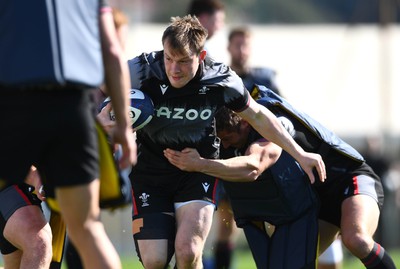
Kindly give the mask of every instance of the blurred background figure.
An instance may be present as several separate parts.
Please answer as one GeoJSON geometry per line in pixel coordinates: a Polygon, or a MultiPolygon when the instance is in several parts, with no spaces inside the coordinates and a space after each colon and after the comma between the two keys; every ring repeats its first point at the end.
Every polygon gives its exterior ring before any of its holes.
{"type": "Polygon", "coordinates": [[[276,73],[273,69],[265,67],[251,67],[249,64],[249,60],[252,50],[251,44],[252,38],[251,32],[248,28],[244,27],[238,27],[231,30],[228,37],[228,50],[230,57],[230,66],[242,79],[247,89],[250,91],[252,90],[254,84],[259,84],[268,87],[276,93],[281,95],[278,87],[276,81],[276,73]]]}
{"type": "MultiPolygon", "coordinates": [[[[207,40],[211,39],[214,35],[224,27],[225,23],[225,8],[223,3],[219,0],[192,0],[189,5],[188,10],[188,14],[196,16],[204,28],[206,28],[208,32],[207,40]]],[[[210,52],[207,46],[207,41],[205,47],[207,54],[213,58],[217,57],[215,52],[210,52]]]]}
{"type": "Polygon", "coordinates": [[[126,49],[127,40],[128,36],[129,24],[129,20],[125,13],[123,12],[119,9],[113,6],[112,11],[113,17],[116,30],[121,46],[124,52],[126,49]]]}

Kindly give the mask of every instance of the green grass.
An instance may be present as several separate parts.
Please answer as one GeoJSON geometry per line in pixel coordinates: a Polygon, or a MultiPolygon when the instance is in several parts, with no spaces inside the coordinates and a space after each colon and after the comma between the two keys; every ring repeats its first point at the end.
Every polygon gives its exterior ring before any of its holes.
{"type": "MultiPolygon", "coordinates": [[[[257,269],[253,260],[251,254],[248,250],[236,250],[234,258],[234,269],[257,269]]],[[[365,268],[359,260],[351,255],[347,250],[344,250],[344,254],[343,269],[361,269],[365,268]]],[[[139,261],[135,258],[130,257],[122,258],[123,264],[123,269],[138,268],[143,268],[139,261]]],[[[389,252],[394,260],[397,267],[400,268],[400,247],[399,249],[389,250],[389,252]]]]}
{"type": "MultiPolygon", "coordinates": [[[[247,250],[243,249],[239,249],[235,252],[234,261],[234,269],[257,269],[252,258],[251,253],[247,250]]],[[[345,250],[344,256],[343,269],[363,269],[364,267],[359,260],[355,258],[345,250]]],[[[138,269],[143,268],[141,264],[138,260],[136,256],[127,256],[122,258],[123,269],[138,269]]],[[[398,249],[389,250],[391,255],[394,260],[397,267],[400,268],[400,248],[398,249]]],[[[68,269],[64,264],[61,268],[68,269]]],[[[2,266],[2,262],[0,260],[0,266],[2,266]]]]}

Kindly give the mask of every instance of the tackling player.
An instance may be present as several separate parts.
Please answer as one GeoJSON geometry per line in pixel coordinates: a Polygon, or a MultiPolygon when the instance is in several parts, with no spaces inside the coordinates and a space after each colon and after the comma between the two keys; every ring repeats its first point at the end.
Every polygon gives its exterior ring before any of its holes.
{"type": "Polygon", "coordinates": [[[205,173],[223,179],[223,184],[232,204],[232,208],[237,225],[243,229],[254,258],[257,268],[274,269],[310,269],[315,268],[318,240],[318,221],[317,217],[319,206],[316,195],[307,177],[296,162],[289,155],[276,145],[261,137],[246,121],[241,119],[237,114],[226,108],[221,108],[216,115],[217,133],[223,146],[221,150],[221,160],[201,158],[196,149],[186,148],[181,151],[166,149],[164,154],[171,163],[184,171],[205,173]],[[269,228],[270,224],[274,225],[273,231],[269,228]]]}
{"type": "Polygon", "coordinates": [[[271,110],[274,114],[282,116],[286,119],[283,123],[297,141],[304,149],[321,154],[326,164],[327,179],[324,183],[315,181],[315,187],[320,199],[321,207],[319,215],[320,223],[320,254],[336,239],[339,232],[343,243],[352,254],[361,260],[365,267],[369,269],[392,269],[396,267],[388,252],[380,245],[374,241],[373,236],[377,228],[381,208],[382,208],[384,195],[381,180],[355,149],[342,140],[338,136],[304,113],[294,108],[284,99],[265,87],[256,85],[258,89],[265,92],[266,96],[258,100],[259,103],[271,110]]]}

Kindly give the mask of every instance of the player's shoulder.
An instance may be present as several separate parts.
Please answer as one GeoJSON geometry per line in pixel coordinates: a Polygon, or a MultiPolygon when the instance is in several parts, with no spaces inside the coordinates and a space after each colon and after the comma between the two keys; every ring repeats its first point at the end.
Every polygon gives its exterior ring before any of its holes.
{"type": "Polygon", "coordinates": [[[145,80],[153,78],[156,78],[160,80],[166,79],[163,62],[163,51],[154,51],[149,53],[143,53],[129,60],[128,59],[128,63],[130,74],[132,86],[138,88],[142,83],[145,80]]]}
{"type": "Polygon", "coordinates": [[[241,89],[243,83],[241,79],[230,67],[225,64],[221,62],[216,61],[211,58],[207,57],[204,62],[202,66],[202,72],[203,72],[202,76],[201,81],[206,84],[214,84],[219,85],[225,87],[240,87],[241,89]]]}

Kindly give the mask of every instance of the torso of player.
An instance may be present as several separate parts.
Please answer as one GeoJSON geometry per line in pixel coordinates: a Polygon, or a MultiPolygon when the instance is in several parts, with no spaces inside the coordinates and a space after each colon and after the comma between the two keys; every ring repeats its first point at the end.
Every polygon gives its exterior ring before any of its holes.
{"type": "Polygon", "coordinates": [[[155,114],[151,122],[138,132],[138,142],[155,151],[162,151],[165,147],[180,150],[186,147],[192,147],[197,148],[203,157],[214,157],[219,148],[218,141],[215,135],[214,120],[214,114],[221,107],[225,105],[235,110],[245,109],[249,97],[240,79],[225,66],[207,62],[201,65],[196,77],[185,86],[178,89],[171,86],[164,73],[162,51],[151,54],[144,54],[130,61],[131,76],[138,75],[133,80],[132,88],[138,88],[149,95],[155,105],[155,114]]]}

